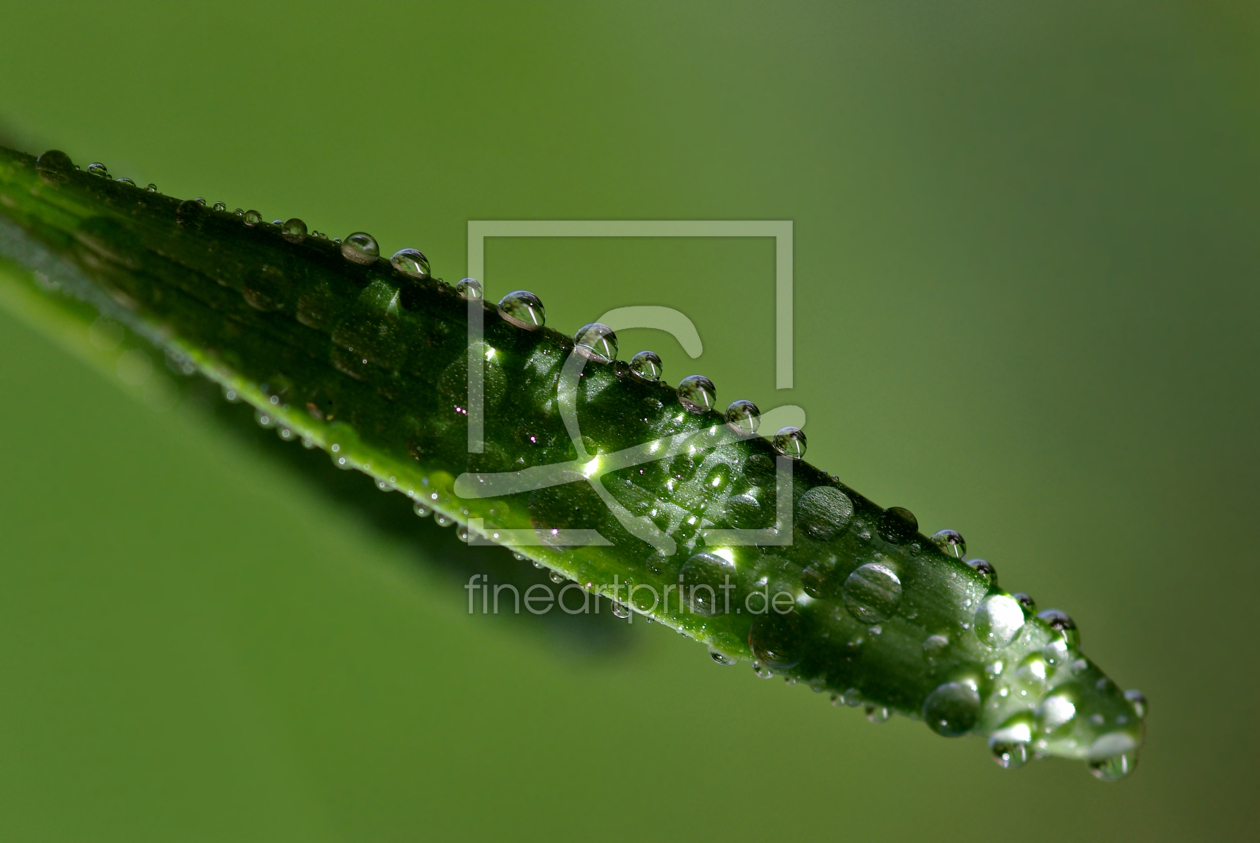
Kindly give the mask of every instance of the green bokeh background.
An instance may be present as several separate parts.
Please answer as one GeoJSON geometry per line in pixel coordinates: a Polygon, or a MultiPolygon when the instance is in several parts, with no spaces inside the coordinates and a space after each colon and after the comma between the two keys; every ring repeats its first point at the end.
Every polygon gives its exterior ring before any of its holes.
{"type": "MultiPolygon", "coordinates": [[[[1119,682],[1149,694],[1148,741],[1136,774],[1115,786],[1095,782],[1080,764],[1051,761],[1002,772],[978,740],[948,741],[903,718],[879,727],[802,689],[711,666],[703,648],[656,626],[584,627],[467,615],[457,543],[417,519],[412,537],[384,530],[243,421],[239,431],[191,399],[168,413],[152,410],[12,316],[0,312],[0,836],[7,840],[197,840],[628,839],[1219,840],[1253,831],[1260,731],[1260,638],[1255,631],[1260,269],[1260,18],[1253,3],[555,4],[6,4],[0,29],[0,118],[9,137],[36,152],[51,145],[179,197],[204,196],[331,232],[373,231],[386,251],[417,245],[449,281],[464,274],[467,219],[793,219],[796,228],[795,389],[775,392],[771,241],[494,240],[484,278],[491,297],[526,286],[546,302],[549,325],[570,331],[615,305],[670,304],[694,318],[707,347],[699,361],[649,333],[622,337],[623,352],[656,347],[671,381],[699,370],[716,381],[721,402],[798,403],[808,411],[809,458],[882,504],[911,507],[926,530],[956,527],[1011,587],[1073,614],[1088,652],[1119,682]]],[[[358,476],[358,494],[406,510],[358,476]]]]}

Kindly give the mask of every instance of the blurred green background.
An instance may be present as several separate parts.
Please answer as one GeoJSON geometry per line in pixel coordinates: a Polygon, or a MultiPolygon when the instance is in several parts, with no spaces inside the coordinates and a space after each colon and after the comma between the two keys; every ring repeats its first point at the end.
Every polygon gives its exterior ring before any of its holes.
{"type": "Polygon", "coordinates": [[[484,278],[491,297],[525,286],[544,299],[550,325],[569,332],[615,305],[670,304],[694,318],[707,347],[697,362],[657,334],[622,337],[623,355],[655,347],[671,382],[697,371],[714,379],[721,399],[800,404],[809,412],[809,458],[883,505],[909,506],[928,532],[952,526],[999,569],[1003,584],[1074,615],[1087,651],[1121,684],[1149,695],[1148,741],[1134,776],[1106,786],[1076,763],[1049,761],[1002,772],[979,740],[947,741],[899,717],[879,728],[807,691],[711,665],[703,648],[655,627],[468,616],[460,545],[360,476],[348,477],[193,394],[172,412],[151,410],[12,316],[0,312],[0,478],[0,835],[9,840],[178,840],[643,839],[1218,840],[1253,832],[1260,729],[1260,638],[1255,631],[1260,269],[1260,19],[1254,3],[553,4],[6,4],[0,29],[0,119],[7,137],[37,153],[50,145],[167,192],[294,217],[334,236],[367,229],[390,251],[417,245],[449,281],[463,276],[467,219],[793,219],[796,239],[796,389],[774,391],[771,241],[491,240],[484,278]]]}

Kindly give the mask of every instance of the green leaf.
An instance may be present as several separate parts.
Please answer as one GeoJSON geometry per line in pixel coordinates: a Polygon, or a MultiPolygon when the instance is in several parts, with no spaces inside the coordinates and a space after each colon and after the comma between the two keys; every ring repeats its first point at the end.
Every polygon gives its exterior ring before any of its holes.
{"type": "MultiPolygon", "coordinates": [[[[988,563],[964,561],[963,538],[948,530],[926,538],[908,511],[882,508],[800,458],[806,445],[790,407],[764,414],[772,439],[751,433],[757,409],[740,405],[728,418],[712,406],[712,384],[690,377],[676,389],[656,380],[652,367],[616,361],[615,334],[589,325],[574,339],[545,327],[542,303],[513,293],[497,307],[483,302],[475,285],[452,286],[429,275],[428,261],[416,251],[381,259],[366,234],[337,242],[308,232],[299,219],[277,225],[111,179],[98,164],[81,173],[58,151],[38,158],[0,150],[0,256],[9,262],[0,293],[6,305],[59,333],[91,359],[81,326],[122,325],[166,353],[176,368],[199,372],[258,409],[258,421],[413,499],[417,512],[456,526],[465,541],[506,544],[576,585],[560,592],[573,605],[595,592],[707,644],[719,664],[750,660],[759,676],[782,675],[883,720],[893,712],[924,720],[939,735],[985,735],[999,764],[1018,767],[1032,753],[1085,759],[1099,778],[1119,778],[1131,769],[1141,742],[1144,700],[1123,692],[1082,654],[1069,616],[1000,589],[988,563]]],[[[469,596],[491,597],[485,583],[473,582],[469,596]]]]}

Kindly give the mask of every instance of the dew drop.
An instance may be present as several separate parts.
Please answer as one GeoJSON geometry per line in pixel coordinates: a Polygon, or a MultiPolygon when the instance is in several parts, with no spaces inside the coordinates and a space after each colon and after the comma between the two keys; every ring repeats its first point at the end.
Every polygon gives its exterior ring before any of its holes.
{"type": "Polygon", "coordinates": [[[806,451],[807,445],[806,435],[798,428],[789,426],[780,429],[773,438],[773,446],[779,454],[794,460],[802,459],[806,451]]]}
{"type": "Polygon", "coordinates": [[[1125,690],[1124,697],[1132,705],[1139,720],[1145,719],[1148,704],[1147,699],[1141,691],[1135,689],[1125,690]]]}
{"type": "Polygon", "coordinates": [[[1076,650],[1079,646],[1079,632],[1073,620],[1066,613],[1056,609],[1048,609],[1038,613],[1038,617],[1045,622],[1050,629],[1061,634],[1062,638],[1068,649],[1076,650]]]}
{"type": "Polygon", "coordinates": [[[886,707],[867,704],[865,710],[868,721],[878,724],[886,722],[890,719],[891,715],[890,709],[886,707]]]}
{"type": "Polygon", "coordinates": [[[844,583],[843,598],[849,612],[861,622],[871,624],[882,622],[893,615],[901,601],[902,589],[900,580],[890,568],[880,563],[866,563],[851,573],[844,583]]]}
{"type": "Polygon", "coordinates": [[[966,546],[963,537],[956,531],[949,529],[944,529],[934,533],[930,540],[946,555],[961,560],[965,554],[966,546]]]}
{"type": "Polygon", "coordinates": [[[420,501],[416,501],[414,504],[413,509],[415,513],[418,517],[427,517],[431,515],[433,511],[429,506],[420,501]]]}
{"type": "Polygon", "coordinates": [[[907,509],[900,507],[890,507],[879,515],[877,526],[877,531],[882,539],[893,544],[901,544],[913,537],[918,532],[918,523],[914,514],[907,509]]]}
{"type": "Polygon", "coordinates": [[[1076,714],[1076,705],[1065,695],[1056,693],[1046,697],[1040,702],[1034,711],[1035,725],[1039,732],[1049,734],[1061,728],[1072,721],[1076,714]]]}
{"type": "Polygon", "coordinates": [[[730,403],[725,412],[725,420],[731,429],[742,436],[750,436],[755,433],[759,426],[760,420],[760,412],[758,407],[751,401],[744,399],[740,399],[730,403]]]}
{"type": "Polygon", "coordinates": [[[738,664],[738,659],[721,652],[715,649],[710,648],[709,654],[713,662],[721,666],[732,666],[738,664]]]}
{"type": "Polygon", "coordinates": [[[690,413],[699,415],[707,412],[713,408],[716,398],[716,388],[709,379],[701,375],[694,375],[684,378],[676,389],[679,400],[685,409],[690,413]]]}
{"type": "Polygon", "coordinates": [[[216,202],[213,206],[213,210],[220,212],[226,212],[227,208],[225,203],[221,202],[216,202]]]}
{"type": "Polygon", "coordinates": [[[49,150],[39,156],[36,162],[36,170],[42,180],[47,183],[54,184],[66,182],[73,171],[75,166],[67,154],[59,150],[49,150]]]}
{"type": "Polygon", "coordinates": [[[633,375],[646,382],[657,382],[660,378],[663,370],[661,358],[655,353],[649,350],[639,352],[633,356],[630,362],[630,370],[633,375]]]}
{"type": "Polygon", "coordinates": [[[797,506],[797,517],[800,527],[811,537],[820,541],[831,541],[849,526],[854,512],[853,504],[847,495],[839,489],[828,486],[820,486],[809,490],[800,499],[797,506]]]}
{"type": "Polygon", "coordinates": [[[351,262],[362,265],[371,265],[380,257],[379,247],[376,240],[370,234],[363,232],[355,232],[348,235],[340,244],[340,250],[343,257],[351,262]]]}
{"type": "Polygon", "coordinates": [[[205,210],[203,205],[195,200],[184,200],[176,207],[175,216],[178,224],[187,228],[196,228],[201,224],[205,210]]]}
{"type": "Polygon", "coordinates": [[[994,567],[990,563],[983,559],[970,559],[965,563],[971,567],[986,578],[988,585],[992,586],[997,584],[997,573],[994,567]]]}
{"type": "Polygon", "coordinates": [[[1104,781],[1117,781],[1129,775],[1136,765],[1136,753],[1123,753],[1110,757],[1088,762],[1089,771],[1097,778],[1104,781]]]}
{"type": "Polygon", "coordinates": [[[755,617],[750,628],[749,637],[749,644],[755,658],[763,665],[776,670],[786,670],[798,664],[801,658],[802,641],[800,616],[793,610],[784,615],[772,610],[755,617]]]}
{"type": "Polygon", "coordinates": [[[434,521],[441,527],[447,527],[454,523],[453,519],[440,513],[434,513],[434,521]]]}
{"type": "Polygon", "coordinates": [[[246,226],[253,227],[262,223],[263,222],[263,218],[260,212],[256,210],[251,209],[244,212],[243,219],[246,226]]]}
{"type": "Polygon", "coordinates": [[[88,165],[87,170],[88,173],[95,176],[108,178],[109,176],[108,170],[104,164],[97,162],[93,162],[88,165]]]}
{"type": "Polygon", "coordinates": [[[430,277],[430,266],[427,258],[421,251],[411,248],[403,248],[394,253],[390,259],[391,265],[402,274],[415,279],[425,279],[430,277]]]}
{"type": "Polygon", "coordinates": [[[612,614],[616,617],[622,619],[629,618],[632,612],[630,607],[618,602],[613,601],[612,604],[612,614]]]}
{"type": "Polygon", "coordinates": [[[1021,605],[1026,617],[1030,617],[1036,613],[1036,604],[1032,597],[1025,593],[1016,593],[1011,596],[1021,605]]]}
{"type": "Polygon", "coordinates": [[[133,179],[123,177],[125,178],[119,178],[117,181],[122,184],[126,184],[135,187],[136,185],[133,179]]]}
{"type": "Polygon", "coordinates": [[[982,600],[975,614],[974,621],[974,631],[981,642],[990,647],[1000,649],[1009,645],[1017,636],[1025,621],[1023,609],[1017,601],[1010,596],[1002,594],[992,594],[982,600]]]}
{"type": "Polygon", "coordinates": [[[1001,739],[995,736],[989,740],[990,751],[995,762],[1004,769],[1016,769],[1023,766],[1028,761],[1029,755],[1027,742],[1013,740],[1001,739]]]}
{"type": "Polygon", "coordinates": [[[754,661],[752,664],[752,668],[756,676],[763,679],[771,679],[774,673],[769,669],[765,667],[758,662],[754,661]]]}
{"type": "Polygon", "coordinates": [[[548,576],[552,583],[559,585],[566,582],[566,577],[558,571],[551,571],[548,576]]]}
{"type": "Polygon", "coordinates": [[[500,317],[517,327],[529,330],[536,330],[542,328],[545,324],[545,311],[543,305],[537,296],[527,291],[515,291],[509,293],[500,300],[498,307],[500,317]]]}
{"type": "Polygon", "coordinates": [[[600,363],[609,363],[617,358],[618,346],[616,335],[608,326],[601,323],[590,323],[579,329],[574,336],[575,350],[590,360],[600,363]]]}
{"type": "Polygon", "coordinates": [[[730,594],[736,569],[732,562],[715,554],[703,552],[690,557],[680,568],[678,578],[680,596],[684,602],[694,613],[706,616],[724,614],[730,610],[730,594]]]}
{"type": "Polygon", "coordinates": [[[933,634],[926,638],[923,645],[923,652],[924,660],[930,665],[935,666],[941,663],[944,659],[949,646],[949,640],[946,636],[938,634],[933,634]]]}
{"type": "Polygon", "coordinates": [[[157,193],[158,189],[155,183],[149,183],[145,189],[148,192],[153,193],[157,193]]]}
{"type": "Polygon", "coordinates": [[[305,240],[308,232],[307,227],[304,221],[298,218],[290,218],[282,223],[281,230],[281,234],[286,241],[293,243],[299,243],[305,240]]]}
{"type": "Polygon", "coordinates": [[[484,296],[483,290],[481,284],[475,279],[470,277],[460,280],[455,287],[457,293],[466,300],[482,300],[484,296]]]}
{"type": "Polygon", "coordinates": [[[978,720],[980,711],[980,699],[978,691],[974,684],[967,682],[950,682],[941,685],[929,694],[922,707],[922,715],[928,726],[936,733],[946,737],[957,737],[965,734],[973,728],[978,720]]]}

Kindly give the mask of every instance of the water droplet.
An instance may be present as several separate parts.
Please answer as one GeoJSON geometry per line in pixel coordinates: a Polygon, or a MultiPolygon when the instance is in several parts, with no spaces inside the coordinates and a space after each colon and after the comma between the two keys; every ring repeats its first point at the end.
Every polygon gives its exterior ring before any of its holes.
{"type": "Polygon", "coordinates": [[[134,180],[125,177],[117,179],[118,183],[125,184],[132,186],[136,186],[134,180]]]}
{"type": "Polygon", "coordinates": [[[730,608],[730,594],[734,586],[735,565],[730,561],[713,553],[702,552],[691,557],[680,568],[678,578],[680,596],[686,605],[697,614],[709,616],[727,613],[730,608]]]}
{"type": "Polygon", "coordinates": [[[428,506],[422,502],[416,501],[413,507],[415,514],[420,517],[427,517],[431,515],[433,510],[428,506]]]}
{"type": "Polygon", "coordinates": [[[453,519],[440,513],[435,513],[434,518],[435,522],[441,527],[446,527],[454,523],[453,519]]]}
{"type": "Polygon", "coordinates": [[[1124,753],[1110,757],[1088,762],[1089,771],[1097,778],[1104,781],[1117,781],[1127,776],[1134,768],[1136,764],[1136,753],[1124,753]]]}
{"type": "Polygon", "coordinates": [[[844,583],[843,595],[846,606],[851,614],[861,622],[871,624],[886,620],[894,614],[901,600],[902,588],[900,580],[890,568],[880,563],[866,563],[851,573],[844,583]]]}
{"type": "Polygon", "coordinates": [[[995,569],[990,563],[983,559],[970,559],[965,563],[985,577],[990,586],[996,585],[997,581],[997,574],[995,569]]]}
{"type": "Polygon", "coordinates": [[[1077,649],[1079,645],[1079,632],[1074,622],[1066,613],[1056,609],[1048,609],[1038,613],[1038,617],[1047,623],[1050,629],[1061,634],[1064,642],[1069,649],[1077,649]]]}
{"type": "Polygon", "coordinates": [[[245,225],[253,227],[262,223],[263,222],[263,218],[260,212],[256,210],[250,209],[245,212],[243,219],[245,225]]]}
{"type": "Polygon", "coordinates": [[[54,184],[65,182],[74,170],[74,164],[67,154],[59,150],[49,150],[39,156],[36,162],[36,169],[41,179],[47,183],[54,184]]]}
{"type": "Polygon", "coordinates": [[[760,423],[760,410],[752,401],[742,399],[732,402],[725,411],[725,421],[733,430],[743,436],[750,436],[755,433],[760,423]]]}
{"type": "Polygon", "coordinates": [[[634,355],[630,362],[630,369],[633,374],[640,379],[649,382],[658,382],[663,369],[660,357],[652,351],[644,350],[634,355]]]}
{"type": "Polygon", "coordinates": [[[235,208],[233,212],[234,215],[238,217],[243,217],[245,213],[244,209],[239,208],[235,208]]]}
{"type": "Polygon", "coordinates": [[[455,287],[457,293],[467,300],[482,300],[484,296],[483,290],[480,282],[473,278],[464,278],[457,283],[455,287]]]}
{"type": "Polygon", "coordinates": [[[195,200],[184,200],[176,208],[175,215],[177,223],[187,228],[196,228],[200,226],[205,212],[204,206],[195,200]]]}
{"type": "Polygon", "coordinates": [[[891,713],[889,708],[872,704],[866,704],[865,710],[868,721],[878,724],[886,722],[890,719],[891,713]]]}
{"type": "Polygon", "coordinates": [[[1036,611],[1036,604],[1032,597],[1025,593],[1016,593],[1011,596],[1021,605],[1026,617],[1031,617],[1036,611]]]}
{"type": "Polygon", "coordinates": [[[680,402],[688,412],[699,415],[707,412],[713,408],[716,398],[716,388],[709,379],[701,375],[693,375],[685,378],[681,381],[677,389],[677,394],[680,402]]]}
{"type": "Polygon", "coordinates": [[[773,446],[780,455],[796,460],[803,458],[807,447],[806,435],[798,428],[789,426],[780,429],[773,438],[773,446]]]}
{"type": "Polygon", "coordinates": [[[303,220],[296,218],[290,218],[282,223],[281,228],[281,234],[286,241],[293,243],[301,243],[306,237],[308,232],[307,227],[303,220]]]}
{"type": "Polygon", "coordinates": [[[527,291],[514,291],[503,297],[498,304],[499,313],[502,318],[517,327],[529,330],[536,330],[542,328],[545,324],[545,310],[538,297],[527,291]]]}
{"type": "Polygon", "coordinates": [[[714,663],[723,666],[732,666],[738,664],[738,659],[723,653],[715,649],[710,648],[709,654],[714,663]]]}
{"type": "Polygon", "coordinates": [[[969,682],[950,682],[941,685],[929,694],[922,707],[922,715],[928,726],[935,732],[946,737],[956,737],[965,734],[974,727],[979,717],[980,709],[980,698],[976,686],[969,682]]]}
{"type": "Polygon", "coordinates": [[[226,204],[220,201],[213,204],[213,211],[226,212],[227,210],[226,204]]]}
{"type": "Polygon", "coordinates": [[[943,661],[949,646],[949,640],[946,636],[938,634],[933,634],[926,638],[923,645],[923,653],[925,661],[930,665],[935,666],[943,661]]]}
{"type": "Polygon", "coordinates": [[[340,251],[344,258],[354,263],[362,265],[372,265],[380,256],[379,247],[376,240],[370,234],[363,232],[355,232],[348,235],[340,244],[340,251]]]}
{"type": "Polygon", "coordinates": [[[778,670],[790,669],[798,664],[802,656],[802,641],[800,616],[794,611],[790,611],[786,614],[780,614],[775,610],[771,609],[754,617],[749,634],[749,644],[755,658],[767,667],[778,670]]]}
{"type": "Polygon", "coordinates": [[[155,183],[149,183],[145,189],[148,192],[153,193],[157,193],[158,189],[155,183]]]}
{"type": "Polygon", "coordinates": [[[1040,702],[1034,711],[1035,724],[1038,731],[1046,734],[1054,732],[1072,721],[1076,713],[1076,706],[1066,695],[1056,693],[1048,696],[1040,702]]]}
{"type": "Polygon", "coordinates": [[[617,358],[618,346],[616,335],[608,326],[601,323],[590,323],[579,329],[574,336],[575,350],[590,360],[601,363],[609,363],[617,358]]]}
{"type": "Polygon", "coordinates": [[[109,174],[105,165],[98,162],[93,162],[88,165],[87,172],[90,174],[95,176],[108,178],[109,174]]]}
{"type": "Polygon", "coordinates": [[[616,601],[612,601],[612,614],[616,617],[622,619],[629,618],[632,612],[630,607],[616,601]]]}
{"type": "Polygon", "coordinates": [[[752,664],[752,668],[756,676],[763,679],[769,679],[773,677],[773,672],[759,663],[755,661],[752,664]]]}
{"type": "Polygon", "coordinates": [[[566,577],[558,571],[551,571],[549,574],[549,578],[553,583],[558,585],[566,582],[566,577]]]}
{"type": "Polygon", "coordinates": [[[1013,597],[1002,594],[992,594],[982,600],[975,614],[974,621],[974,631],[981,642],[990,647],[1000,649],[1009,645],[1017,636],[1025,621],[1023,609],[1013,597]]]}
{"type": "Polygon", "coordinates": [[[415,279],[425,279],[430,277],[430,265],[426,256],[418,250],[411,248],[403,248],[393,254],[390,260],[391,265],[402,274],[415,279]]]}
{"type": "Polygon", "coordinates": [[[958,532],[950,529],[944,529],[934,533],[930,540],[946,555],[958,559],[962,559],[966,548],[964,539],[958,532]]]}
{"type": "Polygon", "coordinates": [[[1141,691],[1135,689],[1131,689],[1124,692],[1125,699],[1129,701],[1133,707],[1138,718],[1141,720],[1145,718],[1148,704],[1147,699],[1141,691]]]}
{"type": "Polygon", "coordinates": [[[847,494],[836,488],[825,485],[808,490],[800,499],[797,506],[797,517],[800,527],[811,537],[820,541],[831,541],[849,526],[855,509],[847,494]]]}
{"type": "Polygon", "coordinates": [[[989,740],[990,751],[995,762],[1004,769],[1015,769],[1023,766],[1028,760],[1029,756],[1027,743],[1022,741],[1001,739],[995,736],[989,740]]]}
{"type": "Polygon", "coordinates": [[[918,522],[914,514],[907,509],[900,507],[891,507],[880,514],[878,519],[877,530],[881,538],[893,544],[901,544],[913,537],[918,532],[918,522]]]}
{"type": "Polygon", "coordinates": [[[1128,775],[1133,769],[1136,763],[1136,743],[1132,736],[1123,732],[1112,732],[1101,736],[1093,742],[1089,749],[1088,762],[1089,769],[1094,776],[1105,781],[1115,781],[1128,775]]]}

